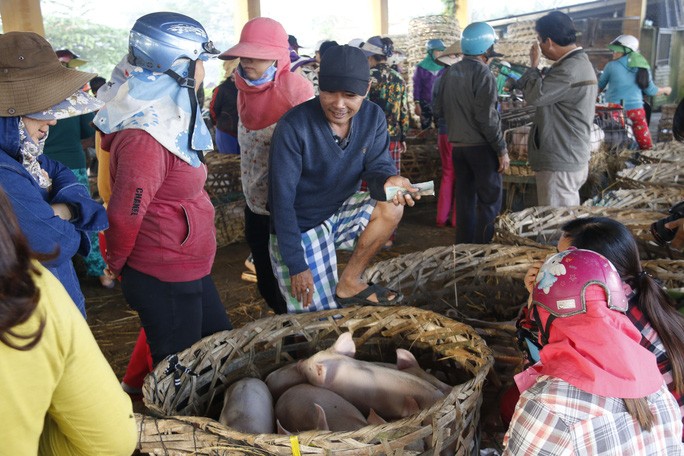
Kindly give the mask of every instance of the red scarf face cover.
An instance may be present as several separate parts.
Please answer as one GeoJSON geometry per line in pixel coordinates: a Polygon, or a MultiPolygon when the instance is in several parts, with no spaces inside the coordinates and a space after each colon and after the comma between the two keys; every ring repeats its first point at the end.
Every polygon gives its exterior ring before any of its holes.
{"type": "MultiPolygon", "coordinates": [[[[608,309],[604,291],[599,286],[590,286],[586,291],[587,313],[553,320],[550,327],[549,342],[542,349],[540,353],[541,362],[529,369],[535,370],[526,375],[547,375],[559,378],[586,392],[606,397],[629,398],[641,398],[656,392],[662,385],[664,381],[659,371],[655,356],[639,344],[642,335],[623,313],[608,309]]],[[[539,305],[540,325],[545,326],[550,314],[539,305]]]]}
{"type": "Polygon", "coordinates": [[[239,73],[235,71],[235,82],[238,89],[238,111],[240,119],[245,127],[250,130],[260,130],[277,122],[283,114],[293,107],[313,97],[313,88],[310,82],[300,75],[290,72],[290,62],[289,53],[286,48],[277,60],[275,76],[273,80],[257,86],[249,85],[239,73]]]}

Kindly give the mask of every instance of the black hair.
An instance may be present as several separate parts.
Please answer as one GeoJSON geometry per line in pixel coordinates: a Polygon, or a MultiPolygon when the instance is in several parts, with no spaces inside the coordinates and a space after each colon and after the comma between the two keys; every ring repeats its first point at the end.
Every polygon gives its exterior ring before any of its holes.
{"type": "Polygon", "coordinates": [[[566,14],[559,11],[554,11],[537,20],[535,26],[535,30],[543,41],[549,38],[555,43],[560,46],[566,46],[576,42],[576,31],[572,19],[566,14]]]}
{"type": "Polygon", "coordinates": [[[673,121],[673,134],[675,139],[679,141],[684,141],[684,98],[679,103],[674,114],[673,121]]]}
{"type": "Polygon", "coordinates": [[[643,271],[640,261],[637,243],[628,228],[618,221],[605,217],[587,217],[573,220],[561,227],[565,235],[571,238],[571,243],[574,247],[596,251],[606,257],[615,267],[623,281],[637,292],[636,306],[641,311],[660,337],[666,350],[672,369],[675,390],[679,393],[684,392],[684,316],[677,311],[675,303],[655,280],[643,271]]]}
{"type": "Polygon", "coordinates": [[[106,83],[106,79],[100,76],[94,76],[90,81],[90,86],[93,93],[96,94],[99,88],[105,84],[106,83]]]}
{"type": "Polygon", "coordinates": [[[319,49],[319,53],[321,57],[323,56],[326,50],[330,48],[336,46],[340,46],[337,42],[333,40],[328,40],[330,41],[325,41],[320,45],[319,49]]]}
{"type": "Polygon", "coordinates": [[[644,90],[649,87],[650,83],[650,77],[648,69],[644,68],[638,68],[636,75],[636,82],[640,89],[644,90]]]}
{"type": "Polygon", "coordinates": [[[27,240],[22,232],[9,199],[4,190],[0,186],[0,249],[3,253],[0,257],[0,342],[9,347],[19,350],[31,350],[41,339],[45,325],[45,318],[41,317],[40,323],[34,332],[28,334],[15,332],[15,328],[29,319],[36,310],[40,297],[40,291],[33,280],[31,274],[41,274],[31,261],[34,258],[39,260],[54,259],[57,254],[47,255],[37,255],[31,251],[27,240]]]}

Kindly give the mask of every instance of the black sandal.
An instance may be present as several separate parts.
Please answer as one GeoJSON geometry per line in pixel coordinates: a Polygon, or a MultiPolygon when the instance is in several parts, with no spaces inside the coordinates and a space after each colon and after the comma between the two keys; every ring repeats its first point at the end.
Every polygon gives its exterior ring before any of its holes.
{"type": "Polygon", "coordinates": [[[342,298],[336,295],[335,294],[335,299],[338,305],[345,307],[355,305],[365,305],[376,306],[395,305],[399,303],[403,300],[403,295],[399,292],[377,284],[370,283],[369,286],[355,295],[347,298],[342,298]],[[377,301],[372,301],[367,298],[374,294],[376,295],[377,301]],[[390,295],[394,295],[390,300],[390,295]]]}

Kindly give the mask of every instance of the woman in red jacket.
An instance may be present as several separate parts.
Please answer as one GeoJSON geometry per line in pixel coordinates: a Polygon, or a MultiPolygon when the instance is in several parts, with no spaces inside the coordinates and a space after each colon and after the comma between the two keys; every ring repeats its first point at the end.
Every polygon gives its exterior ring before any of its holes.
{"type": "Polygon", "coordinates": [[[213,149],[211,138],[200,113],[195,90],[204,78],[203,62],[212,54],[218,54],[200,23],[186,16],[175,13],[152,13],[140,18],[134,25],[129,38],[129,62],[135,66],[112,100],[98,114],[94,124],[105,133],[101,145],[109,151],[112,193],[108,208],[111,229],[106,231],[108,268],[112,276],[121,275],[123,293],[130,306],[140,314],[155,365],[168,356],[186,348],[203,337],[232,327],[210,274],[216,250],[213,206],[204,188],[207,174],[206,166],[202,163],[204,150],[213,149]]]}

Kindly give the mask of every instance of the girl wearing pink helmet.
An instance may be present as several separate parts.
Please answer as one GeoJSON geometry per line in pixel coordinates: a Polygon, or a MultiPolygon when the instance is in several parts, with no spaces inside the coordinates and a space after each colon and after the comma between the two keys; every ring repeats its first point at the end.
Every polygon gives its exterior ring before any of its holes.
{"type": "Polygon", "coordinates": [[[570,454],[621,455],[683,454],[681,414],[659,371],[655,356],[640,345],[641,335],[625,314],[629,306],[620,276],[614,266],[603,256],[593,251],[571,248],[549,258],[539,269],[532,292],[531,312],[540,330],[540,362],[515,377],[522,393],[504,440],[504,455],[570,454]]]}

